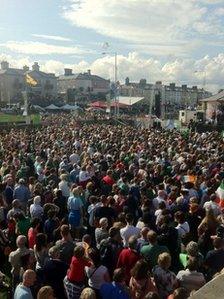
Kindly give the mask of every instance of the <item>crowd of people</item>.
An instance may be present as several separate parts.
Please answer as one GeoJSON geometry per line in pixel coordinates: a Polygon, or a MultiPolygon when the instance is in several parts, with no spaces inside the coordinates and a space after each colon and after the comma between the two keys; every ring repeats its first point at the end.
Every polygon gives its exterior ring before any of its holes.
{"type": "Polygon", "coordinates": [[[0,290],[1,298],[30,299],[64,299],[116,299],[184,299],[189,297],[224,269],[224,195],[224,144],[222,136],[216,132],[204,133],[170,131],[151,129],[137,129],[127,126],[99,124],[78,125],[67,115],[62,117],[52,116],[53,124],[41,128],[11,129],[0,132],[0,290]]]}

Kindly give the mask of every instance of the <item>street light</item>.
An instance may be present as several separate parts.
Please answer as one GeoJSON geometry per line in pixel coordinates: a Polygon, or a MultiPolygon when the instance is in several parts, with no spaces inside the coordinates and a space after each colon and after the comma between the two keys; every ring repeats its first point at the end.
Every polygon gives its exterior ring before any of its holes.
{"type": "Polygon", "coordinates": [[[111,54],[115,55],[114,56],[114,74],[115,90],[115,98],[114,96],[115,102],[115,113],[118,117],[119,115],[119,98],[117,98],[117,52],[103,52],[102,55],[111,54]]]}

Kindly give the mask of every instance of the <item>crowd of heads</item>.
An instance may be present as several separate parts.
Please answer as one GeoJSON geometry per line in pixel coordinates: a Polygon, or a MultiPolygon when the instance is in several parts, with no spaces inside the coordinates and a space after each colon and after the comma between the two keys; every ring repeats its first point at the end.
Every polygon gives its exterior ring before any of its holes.
{"type": "Polygon", "coordinates": [[[70,115],[58,116],[51,116],[51,124],[38,128],[14,128],[0,132],[0,282],[5,292],[17,299],[25,292],[28,298],[90,298],[132,298],[136,299],[151,298],[188,298],[221,271],[224,266],[224,226],[222,188],[224,184],[224,144],[222,136],[218,132],[203,133],[171,131],[151,129],[138,129],[128,126],[101,124],[77,124],[70,115]]]}

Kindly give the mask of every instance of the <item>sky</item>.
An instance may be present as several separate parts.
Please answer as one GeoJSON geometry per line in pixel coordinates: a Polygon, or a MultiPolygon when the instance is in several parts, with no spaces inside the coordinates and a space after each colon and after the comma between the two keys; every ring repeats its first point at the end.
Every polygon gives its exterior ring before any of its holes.
{"type": "Polygon", "coordinates": [[[118,80],[123,82],[126,77],[135,82],[143,78],[152,83],[160,79],[163,83],[175,82],[179,84],[197,85],[214,92],[224,87],[224,0],[84,0],[0,0],[0,60],[7,60],[11,67],[20,67],[27,65],[31,67],[34,61],[39,62],[42,71],[51,72],[62,74],[65,67],[72,68],[74,73],[84,72],[90,69],[92,73],[114,80],[114,53],[117,52],[118,62],[118,80]]]}

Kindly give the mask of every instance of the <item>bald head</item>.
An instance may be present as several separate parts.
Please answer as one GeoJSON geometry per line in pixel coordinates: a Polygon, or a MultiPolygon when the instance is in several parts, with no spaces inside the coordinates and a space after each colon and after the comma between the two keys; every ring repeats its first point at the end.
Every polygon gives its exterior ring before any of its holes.
{"type": "Polygon", "coordinates": [[[26,245],[27,240],[26,236],[22,235],[19,235],[16,240],[16,244],[18,248],[24,248],[26,245]]]}

